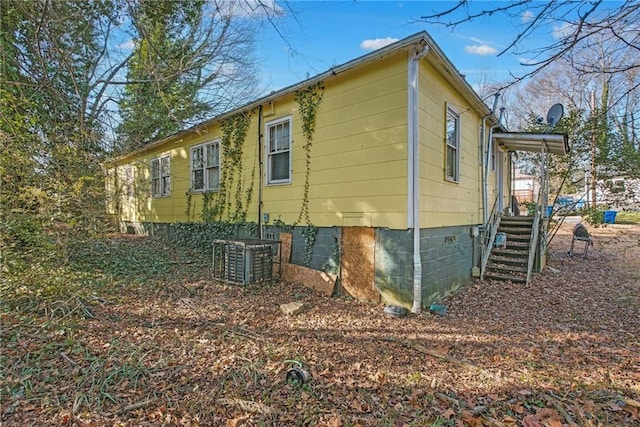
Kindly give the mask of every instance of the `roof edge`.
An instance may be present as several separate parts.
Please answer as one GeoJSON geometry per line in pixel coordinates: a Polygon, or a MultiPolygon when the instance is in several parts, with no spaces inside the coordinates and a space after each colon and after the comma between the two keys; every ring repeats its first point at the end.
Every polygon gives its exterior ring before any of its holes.
{"type": "MultiPolygon", "coordinates": [[[[267,103],[318,82],[337,75],[354,68],[383,58],[389,54],[415,45],[421,42],[429,46],[430,52],[433,52],[436,60],[448,72],[454,82],[467,92],[467,95],[474,97],[476,102],[470,103],[482,114],[488,116],[494,116],[494,122],[498,120],[481,98],[446,56],[437,44],[426,31],[421,31],[376,50],[342,64],[333,67],[319,74],[272,92],[246,104],[218,115],[175,133],[153,141],[143,147],[125,154],[110,159],[105,163],[116,163],[162,145],[170,141],[243,111],[252,109],[267,103]]],[[[427,58],[431,57],[428,53],[427,58]]]]}

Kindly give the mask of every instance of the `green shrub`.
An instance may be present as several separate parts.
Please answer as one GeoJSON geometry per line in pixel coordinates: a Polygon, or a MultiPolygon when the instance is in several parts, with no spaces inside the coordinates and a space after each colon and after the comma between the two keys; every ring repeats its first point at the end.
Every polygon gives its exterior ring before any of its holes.
{"type": "Polygon", "coordinates": [[[604,210],[596,208],[584,208],[581,213],[583,220],[590,224],[595,225],[604,223],[604,210]]]}

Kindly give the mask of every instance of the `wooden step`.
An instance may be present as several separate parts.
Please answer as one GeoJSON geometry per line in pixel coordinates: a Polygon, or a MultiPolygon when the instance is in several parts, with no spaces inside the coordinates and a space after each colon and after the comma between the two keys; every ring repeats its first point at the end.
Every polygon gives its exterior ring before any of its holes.
{"type": "Polygon", "coordinates": [[[531,228],[521,227],[503,227],[501,224],[498,228],[498,232],[502,232],[507,234],[508,235],[512,234],[513,235],[531,235],[531,228]]]}
{"type": "Polygon", "coordinates": [[[526,227],[531,228],[533,224],[532,222],[524,221],[516,220],[518,221],[509,221],[501,220],[500,223],[502,225],[516,227],[526,227]]]}
{"type": "Polygon", "coordinates": [[[526,267],[528,263],[528,256],[527,259],[515,257],[490,257],[488,262],[495,264],[507,265],[512,266],[519,267],[523,266],[526,267]]]}
{"type": "Polygon", "coordinates": [[[507,239],[510,240],[521,242],[529,242],[531,239],[531,235],[514,234],[512,235],[507,234],[507,239]]]}
{"type": "Polygon", "coordinates": [[[498,280],[503,281],[510,281],[516,283],[526,283],[526,275],[524,276],[518,276],[506,274],[500,274],[485,272],[484,277],[486,279],[498,280]]]}
{"type": "Polygon", "coordinates": [[[522,264],[505,264],[493,262],[487,264],[486,271],[498,272],[503,273],[527,273],[527,266],[522,264]]]}
{"type": "Polygon", "coordinates": [[[494,248],[492,251],[491,256],[510,257],[512,258],[523,257],[523,256],[527,258],[529,254],[528,247],[524,247],[520,248],[508,248],[504,249],[500,248],[494,248]]]}
{"type": "Polygon", "coordinates": [[[517,221],[528,222],[533,223],[533,217],[528,215],[521,215],[519,216],[504,216],[500,217],[500,221],[517,221]]]}

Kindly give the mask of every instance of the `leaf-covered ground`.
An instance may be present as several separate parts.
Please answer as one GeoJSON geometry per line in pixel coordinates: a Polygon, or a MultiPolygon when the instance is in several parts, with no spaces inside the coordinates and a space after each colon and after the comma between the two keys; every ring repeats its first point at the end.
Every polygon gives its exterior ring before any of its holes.
{"type": "Polygon", "coordinates": [[[561,426],[565,425],[600,426],[640,425],[640,225],[616,225],[591,229],[596,243],[586,258],[568,258],[571,225],[564,225],[552,241],[549,269],[536,276],[529,286],[499,282],[476,282],[442,302],[448,307],[445,317],[425,313],[397,319],[384,316],[383,307],[364,304],[345,297],[324,298],[300,285],[283,283],[240,287],[211,282],[207,270],[187,254],[151,239],[117,235],[80,247],[70,255],[69,268],[48,272],[56,289],[33,291],[26,276],[25,286],[2,298],[1,421],[4,426],[45,425],[114,426],[164,425],[200,426],[561,426]],[[285,374],[298,360],[313,378],[303,385],[285,381],[285,374]],[[301,314],[284,316],[278,305],[294,301],[304,303],[301,314]]]}

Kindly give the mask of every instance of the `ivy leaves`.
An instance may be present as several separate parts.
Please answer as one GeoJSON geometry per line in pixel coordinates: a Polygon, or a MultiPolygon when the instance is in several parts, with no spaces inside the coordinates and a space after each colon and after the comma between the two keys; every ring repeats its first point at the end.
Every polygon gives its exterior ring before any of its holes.
{"type": "Polygon", "coordinates": [[[303,233],[305,240],[305,263],[307,266],[310,264],[313,252],[313,246],[317,232],[317,227],[312,224],[310,219],[308,206],[309,202],[310,176],[311,152],[312,139],[315,129],[317,111],[324,95],[324,87],[323,82],[318,82],[304,89],[297,91],[294,98],[299,108],[299,113],[302,120],[302,130],[306,141],[304,146],[305,150],[306,170],[304,188],[301,211],[297,219],[294,224],[299,224],[303,218],[308,226],[303,229],[303,233]]]}
{"type": "Polygon", "coordinates": [[[324,82],[318,82],[302,90],[296,91],[294,98],[299,107],[299,113],[302,119],[302,130],[306,140],[306,144],[310,146],[315,129],[317,110],[322,100],[324,93],[324,82]]]}
{"type": "Polygon", "coordinates": [[[302,120],[302,128],[305,139],[305,146],[306,167],[304,191],[301,210],[297,220],[295,221],[294,225],[299,223],[304,219],[307,225],[311,226],[311,222],[308,209],[309,200],[310,174],[311,152],[312,139],[315,129],[317,111],[324,95],[324,87],[323,82],[318,82],[304,89],[297,91],[294,98],[299,108],[299,113],[302,120]]]}
{"type": "Polygon", "coordinates": [[[219,190],[215,193],[203,193],[202,218],[204,222],[211,222],[222,219],[222,216],[226,209],[228,220],[232,222],[242,222],[246,220],[247,212],[246,210],[252,199],[255,170],[255,164],[252,171],[250,183],[245,192],[242,178],[243,166],[242,157],[244,144],[251,121],[252,111],[250,112],[240,112],[219,122],[222,133],[223,156],[221,158],[221,177],[219,190]],[[230,195],[233,188],[233,200],[230,195]]]}

